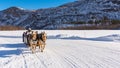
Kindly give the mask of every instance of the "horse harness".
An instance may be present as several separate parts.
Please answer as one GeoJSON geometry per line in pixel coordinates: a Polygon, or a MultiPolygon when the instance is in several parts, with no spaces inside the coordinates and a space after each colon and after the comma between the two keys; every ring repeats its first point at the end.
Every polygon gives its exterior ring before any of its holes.
{"type": "Polygon", "coordinates": [[[35,39],[31,39],[31,43],[33,44],[37,44],[37,39],[33,40],[35,39]]]}

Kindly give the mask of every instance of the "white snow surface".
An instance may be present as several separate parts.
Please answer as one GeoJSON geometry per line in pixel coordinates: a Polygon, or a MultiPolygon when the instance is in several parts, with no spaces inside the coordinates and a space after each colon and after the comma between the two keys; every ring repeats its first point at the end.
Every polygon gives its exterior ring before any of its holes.
{"type": "Polygon", "coordinates": [[[22,41],[22,33],[25,31],[0,31],[0,68],[120,68],[120,30],[39,30],[39,32],[44,31],[47,33],[47,38],[46,47],[43,53],[42,53],[37,49],[35,54],[32,54],[30,50],[22,41]]]}

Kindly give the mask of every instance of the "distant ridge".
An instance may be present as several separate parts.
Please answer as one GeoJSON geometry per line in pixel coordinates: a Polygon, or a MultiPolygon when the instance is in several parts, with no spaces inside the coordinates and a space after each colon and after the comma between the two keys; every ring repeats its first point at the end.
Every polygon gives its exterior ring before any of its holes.
{"type": "MultiPolygon", "coordinates": [[[[101,22],[100,24],[99,22],[105,19],[110,20],[117,20],[119,24],[120,16],[120,1],[118,0],[80,0],[78,1],[77,1],[69,3],[53,8],[44,9],[32,10],[28,10],[22,9],[18,7],[11,7],[2,11],[0,11],[0,25],[3,26],[8,25],[17,26],[25,28],[31,27],[33,29],[57,29],[66,28],[70,26],[70,25],[74,25],[72,26],[73,28],[76,23],[79,24],[90,24],[92,20],[93,22],[97,21],[97,25],[98,23],[100,26],[101,22]]],[[[104,22],[105,25],[108,22],[104,22]]],[[[103,22],[101,23],[103,24],[103,22]]]]}

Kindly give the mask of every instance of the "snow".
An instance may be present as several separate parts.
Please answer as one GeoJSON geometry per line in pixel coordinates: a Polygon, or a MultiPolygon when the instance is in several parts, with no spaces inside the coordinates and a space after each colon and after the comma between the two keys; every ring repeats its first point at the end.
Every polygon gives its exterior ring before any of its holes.
{"type": "Polygon", "coordinates": [[[22,41],[22,33],[25,31],[0,31],[0,67],[3,68],[119,68],[120,66],[120,30],[39,30],[39,32],[44,31],[47,33],[47,44],[45,49],[43,53],[39,52],[39,50],[37,49],[35,54],[32,54],[30,50],[22,41]]]}

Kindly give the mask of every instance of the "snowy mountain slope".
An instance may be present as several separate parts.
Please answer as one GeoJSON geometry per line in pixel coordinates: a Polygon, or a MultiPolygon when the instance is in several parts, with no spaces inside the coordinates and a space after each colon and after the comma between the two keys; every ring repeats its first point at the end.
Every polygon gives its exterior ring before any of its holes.
{"type": "Polygon", "coordinates": [[[96,20],[100,20],[104,18],[104,17],[108,17],[106,18],[111,19],[120,20],[120,1],[118,0],[79,0],[74,2],[73,2],[62,5],[58,7],[45,9],[31,10],[32,11],[28,10],[27,10],[15,7],[11,7],[2,11],[0,11],[0,25],[12,25],[26,27],[31,27],[35,29],[56,29],[64,26],[62,25],[64,24],[68,24],[72,22],[79,22],[84,21],[82,22],[87,22],[93,19],[94,17],[96,20]]]}
{"type": "MultiPolygon", "coordinates": [[[[88,30],[79,31],[75,30],[76,31],[67,30],[69,31],[61,30],[54,30],[56,31],[50,30],[44,30],[46,31],[48,36],[47,43],[45,50],[43,53],[39,52],[39,50],[35,50],[38,52],[34,54],[32,54],[29,48],[23,44],[21,36],[24,31],[0,31],[0,63],[1,68],[41,68],[119,68],[120,66],[120,58],[119,60],[120,54],[120,31],[116,30],[117,31],[111,30],[96,30],[92,31],[88,30]],[[104,37],[104,40],[101,40],[101,38],[103,39],[104,37]]],[[[43,29],[42,31],[44,31],[43,29]]],[[[39,32],[41,32],[40,30],[39,32]]]]}

